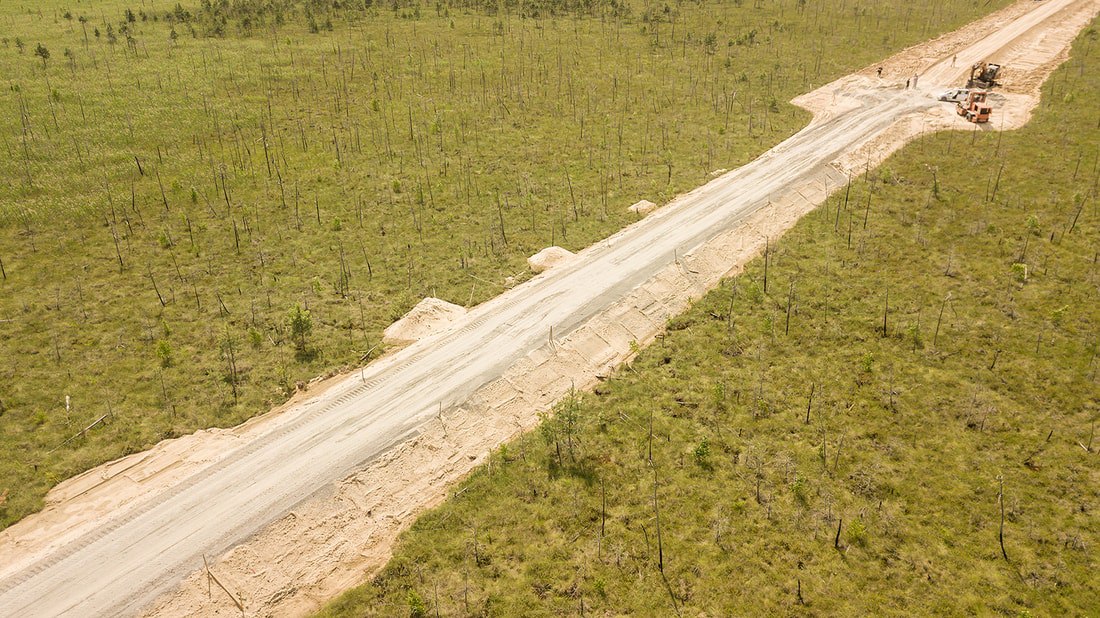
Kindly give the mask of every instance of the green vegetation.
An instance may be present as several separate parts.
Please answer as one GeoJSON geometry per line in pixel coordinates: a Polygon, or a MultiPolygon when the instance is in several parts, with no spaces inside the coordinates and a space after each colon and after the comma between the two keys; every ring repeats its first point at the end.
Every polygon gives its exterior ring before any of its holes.
{"type": "Polygon", "coordinates": [[[143,3],[108,0],[80,3],[47,0],[0,5],[0,312],[0,495],[0,527],[38,508],[48,487],[95,464],[201,427],[233,425],[280,402],[312,376],[353,365],[377,352],[381,329],[427,294],[470,305],[499,293],[508,275],[525,272],[523,258],[549,244],[583,248],[633,220],[626,206],[643,197],[660,201],[702,182],[713,169],[741,164],[804,124],[806,115],[783,102],[798,93],[1007,3],[936,0],[903,5],[887,0],[838,3],[772,0],[747,3],[495,2],[386,3],[280,0],[143,3]],[[299,306],[312,328],[298,332],[287,316],[299,306]]]}
{"type": "Polygon", "coordinates": [[[1100,201],[1100,63],[1094,28],[1079,41],[1073,57],[1047,83],[1043,105],[1029,126],[1016,133],[973,132],[931,135],[906,148],[854,186],[848,201],[841,191],[772,246],[765,289],[762,258],[671,323],[667,335],[593,393],[565,403],[543,428],[493,453],[492,465],[475,471],[446,503],[419,518],[401,540],[390,563],[375,580],[343,596],[321,615],[645,615],[1096,615],[1100,610],[1096,549],[1100,542],[1100,374],[1100,201]]]}

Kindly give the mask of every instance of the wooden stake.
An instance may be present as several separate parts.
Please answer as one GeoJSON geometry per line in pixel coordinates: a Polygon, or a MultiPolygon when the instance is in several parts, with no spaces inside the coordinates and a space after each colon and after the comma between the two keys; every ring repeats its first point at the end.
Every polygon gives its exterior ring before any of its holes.
{"type": "Polygon", "coordinates": [[[245,611],[242,602],[231,592],[228,589],[212,572],[207,561],[205,554],[203,554],[204,566],[209,579],[218,585],[231,599],[241,612],[242,616],[244,615],[245,611]]]}

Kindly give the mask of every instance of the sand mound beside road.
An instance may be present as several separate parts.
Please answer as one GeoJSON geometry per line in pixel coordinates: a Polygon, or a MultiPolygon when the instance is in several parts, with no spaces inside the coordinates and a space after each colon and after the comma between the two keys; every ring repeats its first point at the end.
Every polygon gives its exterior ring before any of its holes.
{"type": "Polygon", "coordinates": [[[532,256],[528,258],[527,262],[531,270],[536,274],[541,273],[553,267],[568,261],[575,255],[571,252],[558,246],[552,246],[544,249],[532,256]]]}
{"type": "Polygon", "coordinates": [[[414,342],[427,336],[446,329],[457,319],[465,315],[466,311],[464,307],[431,297],[426,297],[401,318],[385,329],[383,333],[383,342],[391,344],[405,344],[414,342]]]}
{"type": "Polygon", "coordinates": [[[647,200],[642,200],[629,207],[629,210],[640,215],[645,215],[657,208],[656,204],[647,200]]]}

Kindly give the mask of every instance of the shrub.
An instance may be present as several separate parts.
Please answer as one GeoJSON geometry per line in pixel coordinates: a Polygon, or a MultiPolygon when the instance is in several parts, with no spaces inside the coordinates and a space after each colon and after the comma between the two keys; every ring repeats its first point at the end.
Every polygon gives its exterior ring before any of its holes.
{"type": "Polygon", "coordinates": [[[707,470],[711,469],[711,464],[709,459],[710,453],[710,447],[708,439],[704,438],[693,450],[693,456],[696,464],[700,467],[707,470]]]}
{"type": "Polygon", "coordinates": [[[410,616],[414,618],[419,618],[427,615],[427,604],[419,594],[414,590],[409,590],[406,596],[407,603],[408,603],[410,616]]]}
{"type": "Polygon", "coordinates": [[[156,354],[160,362],[161,368],[168,368],[173,364],[173,360],[172,356],[173,352],[171,345],[167,340],[161,339],[156,343],[156,354]]]}
{"type": "Polygon", "coordinates": [[[307,348],[307,339],[312,330],[313,325],[311,313],[307,310],[303,310],[300,305],[296,305],[288,314],[287,321],[291,333],[291,337],[298,351],[303,353],[307,348]]]}
{"type": "Polygon", "coordinates": [[[865,547],[867,543],[867,532],[862,520],[856,519],[849,524],[848,529],[848,536],[851,543],[860,547],[865,547]]]}

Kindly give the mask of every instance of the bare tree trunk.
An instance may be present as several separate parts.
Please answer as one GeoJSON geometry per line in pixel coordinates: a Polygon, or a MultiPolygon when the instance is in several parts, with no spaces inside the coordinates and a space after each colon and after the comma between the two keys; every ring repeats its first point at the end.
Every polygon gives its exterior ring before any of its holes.
{"type": "Polygon", "coordinates": [[[999,543],[1003,558],[1007,561],[1009,561],[1004,543],[1004,520],[1003,485],[1003,477],[999,477],[999,489],[998,500],[1000,511],[1000,520],[998,537],[999,543]]]}

